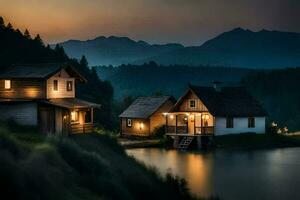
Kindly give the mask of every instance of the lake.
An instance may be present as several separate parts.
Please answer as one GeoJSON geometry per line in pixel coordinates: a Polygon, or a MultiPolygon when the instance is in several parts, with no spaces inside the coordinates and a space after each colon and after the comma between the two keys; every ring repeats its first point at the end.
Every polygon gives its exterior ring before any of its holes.
{"type": "Polygon", "coordinates": [[[251,200],[255,199],[264,200],[300,199],[300,148],[287,148],[267,150],[247,151],[233,151],[217,150],[213,152],[182,152],[175,150],[167,150],[155,148],[146,148],[144,149],[128,149],[127,153],[149,166],[154,166],[163,174],[170,172],[181,177],[186,179],[192,192],[197,195],[203,197],[214,195],[226,200],[233,199],[240,199],[251,200]]]}

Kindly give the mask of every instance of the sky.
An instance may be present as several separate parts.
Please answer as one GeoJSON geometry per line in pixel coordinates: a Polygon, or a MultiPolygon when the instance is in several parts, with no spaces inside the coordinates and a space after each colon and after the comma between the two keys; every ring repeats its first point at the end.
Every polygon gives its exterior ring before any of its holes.
{"type": "Polygon", "coordinates": [[[199,45],[223,32],[239,27],[256,31],[263,29],[296,32],[300,32],[300,0],[0,0],[0,16],[3,16],[6,22],[9,21],[16,27],[23,31],[27,28],[33,35],[39,33],[46,43],[53,43],[60,42],[71,39],[78,39],[83,40],[92,39],[98,36],[108,36],[112,35],[121,36],[126,36],[136,40],[142,40],[152,43],[181,43],[185,45],[199,45]]]}

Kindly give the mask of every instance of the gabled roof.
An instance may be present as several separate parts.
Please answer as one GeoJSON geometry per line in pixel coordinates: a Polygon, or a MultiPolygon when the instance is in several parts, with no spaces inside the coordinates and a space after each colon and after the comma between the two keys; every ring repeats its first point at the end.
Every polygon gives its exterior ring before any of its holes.
{"type": "Polygon", "coordinates": [[[54,98],[56,99],[40,100],[39,101],[39,102],[56,106],[71,109],[88,108],[100,108],[101,106],[101,105],[94,103],[86,101],[76,98],[54,98]]]}
{"type": "Polygon", "coordinates": [[[175,99],[173,97],[169,96],[153,96],[151,97],[140,97],[135,100],[123,113],[119,115],[119,117],[124,118],[139,118],[146,119],[150,117],[155,112],[167,101],[170,100],[175,101],[175,99]]]}
{"type": "Polygon", "coordinates": [[[200,99],[207,108],[210,113],[214,116],[218,117],[227,117],[225,116],[233,117],[237,117],[266,116],[266,112],[261,106],[258,101],[251,96],[244,87],[221,87],[218,91],[212,87],[206,87],[190,85],[188,90],[194,92],[196,96],[200,99]]]}
{"type": "Polygon", "coordinates": [[[47,63],[48,64],[41,64],[23,65],[11,66],[6,68],[1,72],[0,73],[0,79],[26,79],[31,78],[46,79],[50,77],[58,72],[63,69],[65,69],[70,75],[83,82],[86,82],[86,79],[80,74],[72,67],[69,65],[59,63],[55,63],[51,64],[47,63]]]}

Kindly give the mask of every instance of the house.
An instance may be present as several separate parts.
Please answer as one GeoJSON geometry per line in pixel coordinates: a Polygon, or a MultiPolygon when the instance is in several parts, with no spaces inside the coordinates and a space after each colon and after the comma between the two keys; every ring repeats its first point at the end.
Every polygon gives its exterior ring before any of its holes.
{"type": "Polygon", "coordinates": [[[0,118],[3,120],[12,120],[21,125],[33,126],[37,126],[42,133],[61,133],[65,134],[86,133],[93,131],[93,114],[94,108],[99,108],[99,105],[76,98],[75,84],[78,82],[85,83],[86,79],[73,68],[69,65],[55,64],[46,64],[42,65],[20,66],[12,66],[4,69],[0,74],[0,118]]]}
{"type": "Polygon", "coordinates": [[[150,97],[140,97],[135,100],[123,113],[119,115],[120,119],[121,135],[140,136],[152,136],[155,129],[164,125],[165,123],[165,117],[164,113],[169,112],[172,107],[173,107],[175,103],[175,98],[168,96],[154,96],[150,97]]]}
{"type": "Polygon", "coordinates": [[[204,87],[189,85],[189,87],[185,94],[180,98],[170,112],[166,116],[166,129],[167,135],[173,136],[176,135],[190,136],[217,135],[248,133],[259,133],[257,134],[265,133],[266,113],[257,101],[242,87],[220,87],[218,83],[215,83],[214,87],[204,87]]]}

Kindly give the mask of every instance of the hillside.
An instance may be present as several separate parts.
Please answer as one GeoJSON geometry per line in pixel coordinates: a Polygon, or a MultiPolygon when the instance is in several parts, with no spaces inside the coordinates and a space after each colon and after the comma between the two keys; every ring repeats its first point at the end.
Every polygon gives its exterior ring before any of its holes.
{"type": "Polygon", "coordinates": [[[50,200],[83,200],[87,199],[91,200],[102,199],[166,199],[170,198],[175,200],[184,199],[196,199],[189,194],[185,180],[168,175],[161,178],[155,170],[146,168],[127,155],[122,147],[112,138],[107,135],[94,134],[86,135],[79,135],[68,138],[41,135],[30,128],[11,126],[0,124],[0,186],[1,198],[9,197],[9,199],[35,200],[39,199],[50,200]]]}
{"type": "Polygon", "coordinates": [[[67,54],[72,57],[78,58],[85,54],[91,65],[103,65],[138,64],[146,63],[152,61],[164,65],[186,65],[195,66],[199,65],[222,66],[232,67],[255,68],[275,68],[294,67],[300,65],[300,33],[294,33],[264,30],[256,32],[239,28],[223,33],[200,46],[188,47],[184,47],[179,44],[151,45],[143,41],[136,42],[126,37],[99,37],[92,40],[83,41],[71,40],[66,42],[60,43],[65,49],[67,54]]]}
{"type": "Polygon", "coordinates": [[[183,46],[179,44],[152,45],[151,45],[143,41],[135,41],[130,39],[126,37],[118,37],[114,36],[106,37],[101,36],[91,40],[82,41],[76,40],[71,40],[58,44],[63,46],[66,52],[70,57],[79,58],[83,55],[85,55],[89,61],[90,65],[115,65],[131,63],[137,60],[143,59],[154,56],[169,52],[174,50],[183,48],[183,46]]]}

